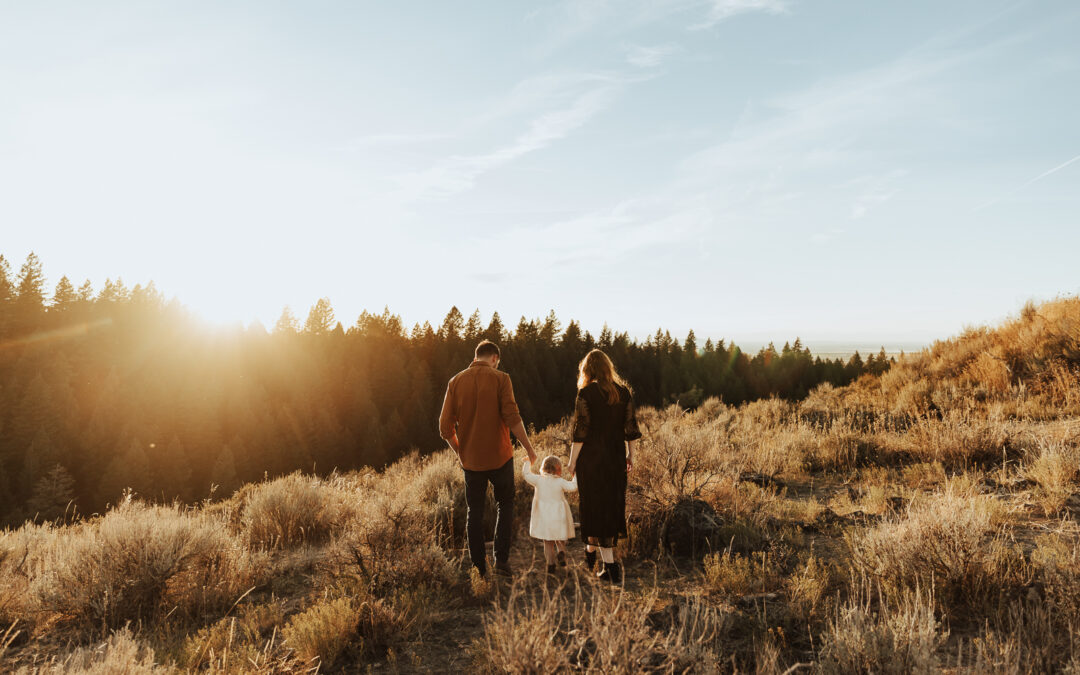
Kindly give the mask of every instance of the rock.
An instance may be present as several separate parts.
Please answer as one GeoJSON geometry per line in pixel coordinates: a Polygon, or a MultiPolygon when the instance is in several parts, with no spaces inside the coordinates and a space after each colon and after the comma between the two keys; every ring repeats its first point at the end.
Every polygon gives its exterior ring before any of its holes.
{"type": "Polygon", "coordinates": [[[766,592],[764,593],[750,594],[742,596],[737,600],[742,604],[747,605],[755,604],[760,601],[770,601],[775,600],[778,596],[778,594],[773,592],[766,592]]]}
{"type": "Polygon", "coordinates": [[[903,498],[898,496],[888,497],[886,501],[888,509],[894,513],[898,513],[906,509],[907,501],[903,498]]]}
{"type": "Polygon", "coordinates": [[[771,486],[779,487],[783,487],[784,483],[772,476],[756,472],[741,472],[738,478],[740,482],[749,482],[763,488],[771,486]]]}
{"type": "Polygon", "coordinates": [[[882,520],[882,516],[874,514],[867,513],[861,510],[857,510],[848,514],[846,518],[848,521],[862,525],[876,524],[882,520]]]}
{"type": "Polygon", "coordinates": [[[718,543],[722,520],[712,507],[704,501],[695,499],[683,499],[673,506],[661,530],[661,540],[670,553],[677,556],[696,556],[715,549],[718,543]]]}

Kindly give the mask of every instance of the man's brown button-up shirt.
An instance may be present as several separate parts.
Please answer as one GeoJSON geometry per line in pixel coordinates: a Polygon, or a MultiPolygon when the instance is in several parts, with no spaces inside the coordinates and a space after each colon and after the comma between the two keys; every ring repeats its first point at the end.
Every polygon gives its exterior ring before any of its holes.
{"type": "Polygon", "coordinates": [[[460,449],[459,455],[463,468],[470,470],[483,471],[499,468],[513,457],[509,430],[521,420],[509,375],[482,361],[473,361],[469,367],[457,374],[449,381],[439,421],[440,434],[443,439],[451,439],[456,431],[460,449]]]}

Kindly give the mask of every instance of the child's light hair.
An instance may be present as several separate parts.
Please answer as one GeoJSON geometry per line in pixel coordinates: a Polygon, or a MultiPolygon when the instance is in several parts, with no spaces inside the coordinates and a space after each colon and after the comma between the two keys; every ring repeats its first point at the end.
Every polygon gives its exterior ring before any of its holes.
{"type": "Polygon", "coordinates": [[[542,461],[540,471],[541,475],[554,475],[556,471],[561,470],[562,465],[560,458],[554,455],[547,455],[542,461]]]}

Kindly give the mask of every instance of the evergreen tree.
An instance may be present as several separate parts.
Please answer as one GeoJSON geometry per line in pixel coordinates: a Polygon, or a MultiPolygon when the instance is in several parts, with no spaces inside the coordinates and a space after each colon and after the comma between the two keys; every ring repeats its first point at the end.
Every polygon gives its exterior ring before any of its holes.
{"type": "Polygon", "coordinates": [[[15,296],[15,288],[11,279],[11,268],[10,264],[2,254],[0,254],[0,305],[11,302],[15,296]]]}
{"type": "Polygon", "coordinates": [[[40,522],[52,522],[66,517],[70,519],[76,513],[74,508],[76,500],[74,487],[75,483],[70,473],[61,464],[54,464],[50,470],[35,482],[32,494],[27,503],[27,511],[29,516],[40,522]]]}
{"type": "Polygon", "coordinates": [[[478,342],[483,329],[478,308],[470,316],[464,328],[464,339],[469,344],[474,344],[478,342]]]}
{"type": "Polygon", "coordinates": [[[228,496],[239,486],[235,459],[233,451],[229,445],[223,445],[215,459],[210,475],[210,482],[217,487],[217,495],[228,496]]]}
{"type": "Polygon", "coordinates": [[[17,279],[13,321],[17,333],[31,332],[40,322],[41,317],[44,313],[45,301],[44,291],[45,281],[41,261],[32,251],[27,257],[19,272],[17,279]]]}
{"type": "Polygon", "coordinates": [[[561,328],[561,325],[557,318],[554,310],[550,310],[544,322],[540,328],[539,337],[541,344],[549,348],[555,347],[557,342],[557,337],[561,328]]]}
{"type": "Polygon", "coordinates": [[[506,331],[504,325],[498,312],[494,312],[487,328],[484,332],[482,338],[496,343],[501,345],[505,343],[506,337],[506,331]]]}
{"type": "Polygon", "coordinates": [[[324,297],[318,300],[311,308],[305,323],[304,330],[306,334],[317,336],[322,336],[328,334],[335,325],[334,313],[329,298],[324,297]]]}
{"type": "Polygon", "coordinates": [[[3,255],[0,255],[0,338],[10,334],[11,323],[13,318],[12,307],[15,297],[15,288],[11,278],[11,270],[10,263],[5,259],[3,255]]]}
{"type": "Polygon", "coordinates": [[[697,349],[696,337],[694,332],[691,328],[686,338],[684,345],[684,351],[692,356],[698,356],[697,349]]]}
{"type": "Polygon", "coordinates": [[[863,360],[858,351],[856,351],[846,364],[845,369],[845,375],[850,380],[854,380],[863,372],[864,364],[863,360]]]}
{"type": "Polygon", "coordinates": [[[115,282],[107,278],[103,287],[96,299],[97,304],[108,307],[117,305],[125,302],[130,299],[130,292],[122,280],[119,276],[115,282]]]}
{"type": "Polygon", "coordinates": [[[76,291],[67,276],[62,276],[55,289],[50,307],[50,311],[57,312],[66,312],[73,308],[78,299],[76,291]]]}
{"type": "Polygon", "coordinates": [[[78,290],[77,298],[80,304],[88,304],[92,303],[94,298],[93,293],[93,288],[91,282],[87,278],[78,290]]]}
{"type": "Polygon", "coordinates": [[[274,334],[283,334],[294,335],[298,333],[299,329],[298,321],[289,306],[285,306],[280,316],[275,324],[274,329],[274,334]]]}
{"type": "Polygon", "coordinates": [[[26,451],[23,462],[22,479],[21,484],[28,487],[35,485],[38,480],[46,474],[49,469],[64,460],[64,456],[55,444],[47,426],[38,430],[26,451]]]}
{"type": "Polygon", "coordinates": [[[98,488],[98,498],[101,503],[116,504],[125,490],[130,489],[137,494],[150,497],[154,496],[154,483],[150,480],[151,474],[150,462],[142,443],[137,438],[131,438],[124,452],[116,454],[110,461],[100,480],[98,488]]]}
{"type": "Polygon", "coordinates": [[[6,441],[18,452],[25,450],[38,435],[43,434],[50,439],[55,438],[58,431],[58,416],[54,406],[52,392],[42,373],[39,372],[29,384],[18,401],[8,427],[9,431],[4,434],[6,441]]]}
{"type": "Polygon", "coordinates": [[[457,307],[453,306],[444,319],[438,332],[440,338],[452,344],[461,340],[465,326],[463,316],[457,307]]]}
{"type": "Polygon", "coordinates": [[[606,322],[603,325],[601,333],[597,342],[597,347],[603,350],[609,349],[612,344],[612,332],[606,322]]]}
{"type": "Polygon", "coordinates": [[[192,471],[190,463],[179,437],[173,436],[170,442],[163,448],[159,448],[155,461],[157,483],[165,489],[166,498],[187,498],[190,493],[188,489],[191,483],[192,471]]]}

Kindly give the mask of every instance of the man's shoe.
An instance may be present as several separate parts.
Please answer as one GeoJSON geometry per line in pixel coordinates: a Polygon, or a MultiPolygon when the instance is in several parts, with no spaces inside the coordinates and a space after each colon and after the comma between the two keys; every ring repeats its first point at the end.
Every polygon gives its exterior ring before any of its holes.
{"type": "Polygon", "coordinates": [[[585,555],[585,564],[587,571],[591,572],[595,570],[597,556],[596,551],[590,551],[586,550],[585,555]]]}
{"type": "Polygon", "coordinates": [[[562,567],[566,567],[567,565],[565,552],[559,551],[557,554],[557,558],[558,566],[562,567]]]}
{"type": "Polygon", "coordinates": [[[497,562],[495,565],[495,571],[497,575],[507,577],[513,577],[513,572],[508,561],[506,562],[497,562]]]}

